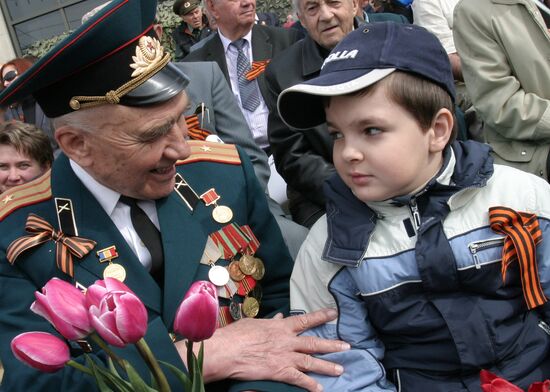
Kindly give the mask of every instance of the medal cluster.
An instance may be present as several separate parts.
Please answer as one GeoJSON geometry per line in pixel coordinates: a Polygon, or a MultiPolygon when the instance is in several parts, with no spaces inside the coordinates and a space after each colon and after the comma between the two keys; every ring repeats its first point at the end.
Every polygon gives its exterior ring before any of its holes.
{"type": "Polygon", "coordinates": [[[208,276],[210,281],[217,286],[220,300],[220,327],[243,317],[256,317],[259,312],[262,294],[259,282],[265,275],[265,267],[263,261],[255,255],[259,246],[259,242],[248,225],[240,226],[234,223],[225,226],[216,232],[210,234],[201,263],[210,265],[208,276]],[[219,259],[224,259],[223,263],[230,262],[224,266],[216,264],[219,259]]]}

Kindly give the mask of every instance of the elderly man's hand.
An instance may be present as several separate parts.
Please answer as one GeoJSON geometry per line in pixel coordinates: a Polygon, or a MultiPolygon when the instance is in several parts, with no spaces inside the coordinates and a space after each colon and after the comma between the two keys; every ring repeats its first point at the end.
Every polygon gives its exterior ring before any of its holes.
{"type": "MultiPolygon", "coordinates": [[[[208,382],[229,378],[243,380],[269,380],[283,382],[301,387],[311,391],[322,391],[321,385],[303,372],[312,372],[338,377],[344,369],[339,365],[315,358],[309,354],[344,351],[350,348],[349,344],[341,341],[323,339],[310,336],[297,336],[302,332],[335,319],[337,315],[336,310],[326,309],[307,314],[283,318],[277,316],[272,319],[244,319],[217,330],[213,337],[205,342],[204,367],[204,380],[208,382]]],[[[184,345],[176,344],[181,355],[185,359],[184,345]]]]}

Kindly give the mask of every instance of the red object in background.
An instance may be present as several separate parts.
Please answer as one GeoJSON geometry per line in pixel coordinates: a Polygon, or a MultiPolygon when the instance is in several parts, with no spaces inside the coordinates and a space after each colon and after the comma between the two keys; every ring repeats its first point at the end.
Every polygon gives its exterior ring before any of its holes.
{"type": "MultiPolygon", "coordinates": [[[[483,392],[524,392],[522,389],[513,384],[506,380],[501,378],[490,372],[486,370],[481,370],[480,375],[481,387],[483,392]]],[[[550,392],[550,380],[547,380],[543,382],[538,382],[531,384],[527,392],[550,392]]]]}

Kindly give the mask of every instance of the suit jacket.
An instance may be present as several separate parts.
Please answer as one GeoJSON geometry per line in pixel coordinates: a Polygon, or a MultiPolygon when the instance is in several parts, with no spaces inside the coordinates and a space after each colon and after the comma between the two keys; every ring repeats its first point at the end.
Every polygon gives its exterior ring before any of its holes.
{"type": "MultiPolygon", "coordinates": [[[[313,78],[319,75],[324,60],[331,52],[319,46],[309,35],[302,40],[296,43],[278,55],[271,61],[266,70],[265,75],[268,92],[264,97],[270,111],[268,122],[268,135],[277,170],[288,184],[289,206],[293,219],[298,223],[309,227],[325,212],[325,200],[322,186],[324,182],[335,171],[332,161],[332,141],[324,124],[305,131],[300,131],[288,128],[279,115],[277,109],[277,100],[281,91],[291,86],[313,78]]],[[[384,21],[407,21],[404,17],[398,15],[382,13],[369,14],[369,20],[373,22],[384,21]]],[[[354,22],[356,27],[363,22],[357,17],[354,22]]]]}
{"type": "Polygon", "coordinates": [[[251,160],[257,177],[263,189],[267,188],[270,172],[267,156],[254,141],[252,134],[240,109],[218,65],[214,62],[208,62],[186,63],[180,62],[175,64],[191,79],[185,91],[189,99],[189,105],[185,115],[192,115],[202,102],[209,111],[202,116],[198,115],[202,128],[216,134],[226,143],[238,145],[247,153],[251,160]]]}
{"type": "MultiPolygon", "coordinates": [[[[76,391],[92,391],[96,389],[90,378],[68,366],[55,373],[39,373],[16,360],[10,350],[10,341],[15,335],[25,331],[44,331],[55,332],[48,322],[28,310],[34,299],[34,292],[41,289],[50,278],[57,277],[86,287],[102,277],[105,265],[98,262],[96,251],[112,245],[116,246],[119,257],[113,261],[123,266],[128,274],[125,282],[140,298],[148,309],[149,321],[146,339],[156,356],[183,369],[183,365],[169,337],[177,307],[192,282],[207,279],[209,267],[199,263],[209,234],[220,229],[222,225],[212,220],[212,209],[200,201],[192,212],[175,192],[156,202],[164,251],[164,288],[159,287],[131,250],[110,218],[72,171],[68,158],[62,155],[54,162],[52,170],[32,182],[10,190],[1,196],[15,195],[14,199],[2,202],[0,227],[0,285],[2,292],[0,299],[0,357],[5,369],[1,390],[12,391],[46,391],[53,390],[76,391]],[[12,241],[26,234],[25,225],[29,213],[35,213],[50,223],[55,229],[59,229],[54,198],[71,198],[78,235],[96,241],[95,249],[81,259],[74,259],[74,279],[58,270],[55,260],[55,242],[49,241],[22,253],[12,265],[7,262],[6,249],[12,241]],[[44,199],[33,204],[26,201],[38,194],[44,199]],[[20,207],[9,213],[10,203],[18,203],[20,207]],[[37,192],[41,184],[46,184],[46,193],[37,192]],[[47,187],[51,183],[51,193],[48,198],[47,187]]],[[[263,291],[259,317],[269,317],[280,311],[286,312],[288,308],[288,281],[292,266],[292,262],[273,217],[268,210],[264,195],[256,179],[251,165],[245,154],[238,151],[242,164],[217,163],[215,157],[179,165],[176,169],[199,195],[213,187],[221,197],[219,203],[230,207],[234,214],[233,222],[249,225],[261,243],[256,255],[264,261],[267,275],[261,280],[263,291]]],[[[243,390],[289,390],[286,385],[268,382],[243,383],[243,390]]],[[[133,347],[125,347],[121,355],[129,359],[148,381],[148,373],[133,347]]],[[[230,382],[210,386],[209,390],[231,390],[230,382]]],[[[105,359],[102,350],[94,349],[93,355],[98,360],[105,359]]],[[[73,349],[72,357],[82,362],[82,352],[73,349]]],[[[167,374],[174,391],[182,388],[167,374]]],[[[220,260],[217,265],[225,265],[228,261],[220,260]]],[[[234,390],[241,390],[237,383],[233,385],[234,390]]]]}
{"type": "MultiPolygon", "coordinates": [[[[264,25],[254,25],[252,29],[252,51],[253,61],[270,60],[276,55],[297,41],[298,37],[296,32],[289,29],[286,29],[264,25]]],[[[182,60],[186,62],[193,61],[213,61],[217,62],[230,86],[230,80],[223,45],[218,33],[216,36],[209,40],[201,47],[193,51],[182,60]]],[[[264,100],[267,93],[267,87],[263,73],[257,79],[260,90],[264,100]]]]}

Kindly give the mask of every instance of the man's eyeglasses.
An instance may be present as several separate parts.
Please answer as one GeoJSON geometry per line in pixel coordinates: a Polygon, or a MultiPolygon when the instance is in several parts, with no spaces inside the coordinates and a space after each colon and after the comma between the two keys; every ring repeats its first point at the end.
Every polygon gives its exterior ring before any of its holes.
{"type": "Polygon", "coordinates": [[[10,82],[14,80],[18,75],[17,71],[13,70],[12,70],[8,72],[2,77],[3,82],[10,82]]]}

